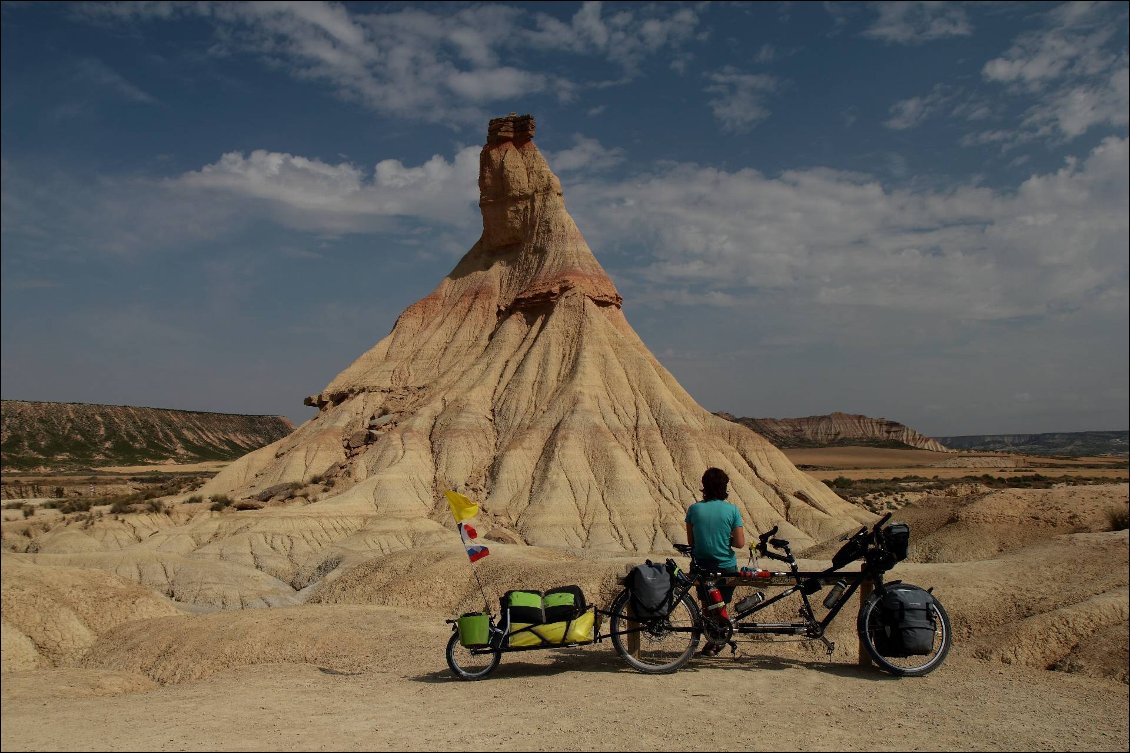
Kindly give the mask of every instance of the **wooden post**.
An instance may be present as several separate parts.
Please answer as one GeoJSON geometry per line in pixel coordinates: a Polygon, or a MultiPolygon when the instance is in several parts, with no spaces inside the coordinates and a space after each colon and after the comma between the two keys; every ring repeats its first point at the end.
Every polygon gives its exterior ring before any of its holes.
{"type": "MultiPolygon", "coordinates": [[[[865,646],[862,636],[860,636],[858,650],[858,665],[864,667],[869,667],[873,665],[870,655],[865,646]]],[[[860,612],[862,612],[862,608],[873,591],[873,585],[871,581],[867,580],[862,582],[859,589],[860,607],[860,612]]]]}
{"type": "Polygon", "coordinates": [[[625,628],[634,631],[625,635],[625,647],[628,653],[638,660],[640,651],[640,623],[633,621],[635,617],[630,598],[625,606],[625,615],[627,618],[625,628]]]}

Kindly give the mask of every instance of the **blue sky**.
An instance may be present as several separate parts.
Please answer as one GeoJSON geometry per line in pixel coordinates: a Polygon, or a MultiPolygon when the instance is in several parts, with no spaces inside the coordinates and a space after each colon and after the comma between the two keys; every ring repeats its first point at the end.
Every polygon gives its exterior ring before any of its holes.
{"type": "Polygon", "coordinates": [[[1128,24],[1126,3],[474,3],[147,3],[4,3],[2,10],[2,397],[287,415],[298,423],[314,413],[301,403],[389,331],[401,310],[429,292],[478,238],[477,157],[489,118],[512,111],[536,115],[538,144],[563,182],[567,207],[625,298],[625,313],[644,341],[705,408],[761,418],[848,412],[893,418],[931,435],[1125,429],[1128,424],[1128,24]]]}

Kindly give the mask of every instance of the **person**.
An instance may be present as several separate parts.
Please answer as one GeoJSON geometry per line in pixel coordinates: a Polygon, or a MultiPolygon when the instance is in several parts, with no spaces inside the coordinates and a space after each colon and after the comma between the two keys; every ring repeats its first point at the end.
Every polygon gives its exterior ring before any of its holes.
{"type": "MultiPolygon", "coordinates": [[[[702,478],[702,489],[703,499],[691,505],[685,517],[687,536],[697,568],[702,571],[721,572],[727,575],[738,576],[737,560],[733,550],[745,547],[745,535],[742,517],[738,508],[727,500],[729,479],[726,473],[720,469],[712,467],[706,470],[702,478]]],[[[701,654],[708,656],[716,655],[724,645],[708,641],[701,654]]],[[[718,586],[723,598],[727,603],[731,600],[734,590],[733,586],[718,586]]]]}

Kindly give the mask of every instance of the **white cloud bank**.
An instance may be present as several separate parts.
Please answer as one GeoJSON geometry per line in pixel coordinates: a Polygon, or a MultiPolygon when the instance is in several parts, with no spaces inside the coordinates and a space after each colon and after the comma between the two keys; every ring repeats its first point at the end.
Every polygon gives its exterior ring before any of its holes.
{"type": "Polygon", "coordinates": [[[607,13],[601,2],[583,2],[569,22],[511,5],[480,5],[432,12],[411,6],[387,12],[362,12],[334,2],[208,2],[182,3],[80,3],[76,14],[116,22],[164,21],[188,15],[206,18],[216,27],[215,55],[253,54],[288,71],[294,77],[328,84],[337,94],[379,113],[434,122],[475,122],[486,118],[482,106],[523,95],[547,91],[568,102],[578,87],[608,83],[571,80],[557,74],[536,71],[529,61],[535,54],[558,53],[601,59],[613,65],[621,79],[632,78],[643,61],[666,50],[677,50],[695,36],[699,19],[695,10],[650,4],[624,6],[607,13]]]}
{"type": "Polygon", "coordinates": [[[753,170],[726,171],[684,164],[622,183],[591,182],[567,191],[594,248],[643,246],[649,258],[638,270],[662,290],[686,286],[705,295],[697,302],[736,305],[763,290],[782,292],[806,301],[929,313],[963,319],[987,320],[1044,315],[1084,308],[1119,309],[1127,306],[1128,140],[1109,137],[1082,161],[1071,160],[1055,173],[1032,176],[1011,193],[970,185],[943,192],[888,190],[872,177],[820,169],[789,171],[774,179],[753,170]]]}

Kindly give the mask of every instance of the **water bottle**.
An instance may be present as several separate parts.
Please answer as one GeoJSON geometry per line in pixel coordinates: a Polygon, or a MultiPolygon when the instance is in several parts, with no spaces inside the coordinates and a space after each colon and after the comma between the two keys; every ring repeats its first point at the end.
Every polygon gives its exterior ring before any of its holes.
{"type": "Polygon", "coordinates": [[[747,611],[766,600],[765,593],[759,590],[737,602],[736,610],[739,614],[747,611]]]}
{"type": "Polygon", "coordinates": [[[716,619],[722,621],[728,621],[729,619],[726,603],[720,591],[716,585],[712,584],[706,589],[706,608],[712,615],[716,619]]]}
{"type": "Polygon", "coordinates": [[[845,581],[839,580],[834,585],[832,589],[823,601],[825,608],[831,608],[840,597],[847,585],[845,581]]]}

